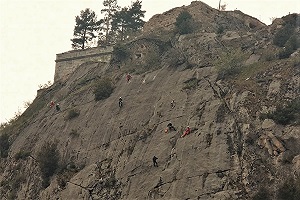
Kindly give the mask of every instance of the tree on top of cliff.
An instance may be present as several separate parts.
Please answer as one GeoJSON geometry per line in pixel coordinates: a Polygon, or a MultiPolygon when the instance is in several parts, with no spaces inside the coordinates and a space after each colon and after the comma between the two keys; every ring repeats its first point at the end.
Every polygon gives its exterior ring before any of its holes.
{"type": "Polygon", "coordinates": [[[142,29],[145,22],[141,19],[144,18],[145,11],[141,10],[142,4],[141,6],[142,1],[136,0],[138,1],[133,2],[131,6],[132,7],[125,7],[115,13],[112,17],[112,31],[115,35],[117,40],[124,40],[129,37],[129,35],[142,29]]]}
{"type": "Polygon", "coordinates": [[[104,35],[103,33],[100,33],[98,43],[99,46],[101,43],[108,44],[110,43],[112,39],[111,34],[111,28],[112,16],[113,16],[115,12],[117,12],[120,8],[117,4],[117,0],[104,0],[103,3],[104,9],[101,9],[101,13],[104,14],[104,18],[103,20],[104,24],[102,28],[100,29],[104,31],[104,35]]]}
{"type": "Polygon", "coordinates": [[[72,48],[75,49],[84,49],[91,46],[93,39],[97,37],[95,33],[99,28],[99,26],[102,22],[102,20],[98,21],[94,11],[93,11],[88,8],[85,8],[87,9],[81,11],[80,16],[76,16],[75,20],[76,24],[74,30],[74,37],[75,38],[71,39],[72,43],[72,48]]]}

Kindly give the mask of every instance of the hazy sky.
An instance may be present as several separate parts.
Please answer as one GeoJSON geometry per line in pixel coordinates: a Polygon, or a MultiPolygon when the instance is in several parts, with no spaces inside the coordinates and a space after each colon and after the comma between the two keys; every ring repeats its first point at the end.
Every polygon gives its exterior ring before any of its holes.
{"type": "MultiPolygon", "coordinates": [[[[100,11],[103,7],[103,0],[0,0],[0,105],[0,122],[5,122],[14,116],[18,110],[24,111],[24,102],[31,101],[35,98],[36,92],[39,84],[43,84],[53,80],[56,54],[71,50],[71,44],[70,40],[73,35],[73,31],[75,24],[75,16],[80,14],[80,11],[90,7],[101,19],[100,11]]],[[[257,18],[267,24],[270,24],[270,17],[281,17],[290,13],[300,12],[300,0],[223,0],[227,5],[227,10],[231,10],[238,9],[245,13],[257,18]]],[[[146,11],[146,16],[144,20],[148,20],[152,15],[164,12],[172,8],[190,4],[192,0],[142,0],[142,9],[146,11]]],[[[219,0],[202,0],[212,7],[217,9],[219,0]]],[[[118,4],[122,7],[131,5],[131,0],[118,0],[118,4]]]]}

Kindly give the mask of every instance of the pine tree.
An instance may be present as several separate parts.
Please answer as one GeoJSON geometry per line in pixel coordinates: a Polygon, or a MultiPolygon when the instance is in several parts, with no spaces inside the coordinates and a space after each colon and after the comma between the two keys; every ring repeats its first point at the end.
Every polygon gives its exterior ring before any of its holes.
{"type": "Polygon", "coordinates": [[[146,11],[142,11],[141,9],[142,5],[141,6],[142,1],[136,0],[138,1],[133,2],[131,6],[132,7],[125,7],[115,13],[112,17],[112,24],[111,22],[112,27],[112,31],[114,31],[119,39],[120,40],[124,40],[129,37],[129,35],[142,29],[143,25],[144,25],[145,21],[142,20],[146,11]]]}
{"type": "Polygon", "coordinates": [[[84,49],[91,46],[90,42],[91,43],[93,39],[97,37],[95,32],[99,29],[99,25],[103,22],[101,21],[97,21],[97,16],[96,18],[95,12],[88,8],[83,11],[81,11],[80,16],[76,16],[75,20],[76,24],[74,30],[74,37],[75,38],[71,39],[72,43],[72,48],[75,49],[84,49]]]}
{"type": "Polygon", "coordinates": [[[104,20],[103,18],[104,26],[101,28],[104,32],[104,38],[102,32],[99,36],[98,45],[101,43],[103,43],[107,44],[111,43],[112,37],[111,27],[112,17],[116,11],[117,11],[121,8],[117,5],[117,0],[104,0],[103,3],[103,5],[105,8],[101,10],[101,13],[104,14],[104,20]],[[103,36],[102,37],[102,38],[99,37],[103,36]]]}

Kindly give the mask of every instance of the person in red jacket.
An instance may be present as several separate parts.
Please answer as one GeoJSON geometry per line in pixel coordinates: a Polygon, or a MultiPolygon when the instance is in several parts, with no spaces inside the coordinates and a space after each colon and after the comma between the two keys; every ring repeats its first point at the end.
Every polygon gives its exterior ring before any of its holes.
{"type": "Polygon", "coordinates": [[[126,75],[126,79],[128,83],[129,82],[131,78],[132,78],[130,74],[129,73],[126,75]]]}
{"type": "Polygon", "coordinates": [[[51,101],[49,105],[50,109],[51,108],[55,105],[54,101],[51,101]]]}
{"type": "Polygon", "coordinates": [[[182,138],[189,134],[191,131],[189,126],[188,125],[185,131],[181,137],[182,138]]]}

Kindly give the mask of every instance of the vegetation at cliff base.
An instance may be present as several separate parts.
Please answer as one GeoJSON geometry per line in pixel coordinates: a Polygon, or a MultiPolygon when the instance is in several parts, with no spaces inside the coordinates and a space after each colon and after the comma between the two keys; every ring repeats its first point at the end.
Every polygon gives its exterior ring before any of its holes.
{"type": "Polygon", "coordinates": [[[40,150],[37,154],[36,160],[37,160],[39,168],[40,168],[41,174],[43,180],[42,184],[45,189],[50,183],[50,177],[54,174],[57,169],[59,165],[59,160],[60,156],[59,152],[57,148],[57,142],[45,142],[40,150]]]}

